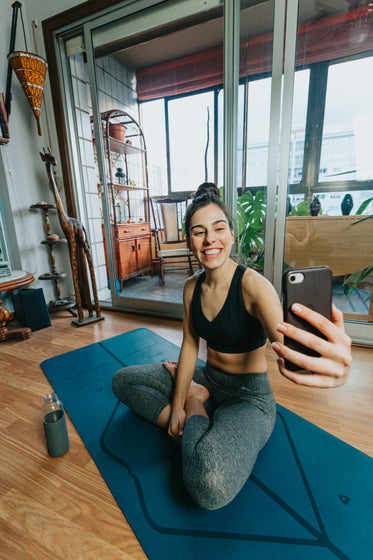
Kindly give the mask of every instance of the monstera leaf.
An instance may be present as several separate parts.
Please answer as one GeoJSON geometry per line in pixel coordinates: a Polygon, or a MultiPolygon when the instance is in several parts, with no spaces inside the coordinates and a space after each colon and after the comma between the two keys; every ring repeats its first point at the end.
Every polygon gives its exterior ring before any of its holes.
{"type": "Polygon", "coordinates": [[[265,216],[266,206],[266,197],[264,191],[258,191],[254,196],[249,190],[243,195],[237,198],[237,228],[236,232],[237,242],[237,252],[241,260],[250,265],[250,260],[253,254],[256,254],[262,248],[264,239],[263,224],[263,220],[265,216]]]}

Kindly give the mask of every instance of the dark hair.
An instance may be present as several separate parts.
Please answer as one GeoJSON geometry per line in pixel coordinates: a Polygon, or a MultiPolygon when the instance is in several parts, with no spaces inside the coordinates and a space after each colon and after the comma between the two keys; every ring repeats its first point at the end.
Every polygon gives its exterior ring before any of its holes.
{"type": "Polygon", "coordinates": [[[202,195],[206,193],[210,193],[214,194],[217,198],[220,198],[220,192],[216,184],[211,182],[205,182],[201,184],[200,184],[196,191],[194,196],[195,198],[202,195]]]}
{"type": "Polygon", "coordinates": [[[227,218],[230,230],[234,230],[233,219],[231,213],[229,209],[221,199],[216,196],[211,192],[208,192],[193,199],[192,203],[188,206],[186,211],[185,218],[185,235],[189,237],[190,230],[191,220],[193,216],[198,210],[211,204],[218,206],[223,212],[227,218]]]}

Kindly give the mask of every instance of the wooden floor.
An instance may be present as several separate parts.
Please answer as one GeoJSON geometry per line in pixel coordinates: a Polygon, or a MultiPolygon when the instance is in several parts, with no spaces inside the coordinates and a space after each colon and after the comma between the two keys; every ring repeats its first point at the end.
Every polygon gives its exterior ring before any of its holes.
{"type": "MultiPolygon", "coordinates": [[[[181,323],[105,311],[105,321],[80,328],[71,325],[71,316],[63,313],[52,318],[53,326],[34,332],[30,340],[2,342],[0,346],[0,560],[55,560],[142,559],[146,557],[77,433],[69,420],[70,449],[65,456],[52,459],[46,452],[42,426],[41,407],[44,395],[52,390],[39,365],[45,359],[139,327],[147,327],[177,344],[181,342],[181,323]]],[[[268,348],[271,380],[277,402],[373,457],[373,349],[354,348],[350,380],[345,386],[331,390],[306,389],[292,384],[277,373],[272,351],[268,348]]],[[[206,358],[202,348],[201,358],[206,358]]]]}

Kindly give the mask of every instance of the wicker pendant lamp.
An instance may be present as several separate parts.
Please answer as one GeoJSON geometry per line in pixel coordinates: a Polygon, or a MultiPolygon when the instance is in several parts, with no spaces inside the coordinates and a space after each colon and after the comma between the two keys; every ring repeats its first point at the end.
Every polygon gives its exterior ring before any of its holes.
{"type": "MultiPolygon", "coordinates": [[[[13,11],[11,31],[10,50],[8,57],[8,67],[6,97],[5,103],[7,115],[10,116],[11,102],[11,86],[12,70],[14,71],[23,89],[30,104],[37,121],[38,134],[42,135],[40,123],[40,110],[47,67],[47,61],[37,54],[28,52],[26,37],[22,13],[22,4],[17,1],[12,4],[13,11]],[[26,49],[23,51],[15,51],[15,45],[18,11],[20,12],[26,49]]],[[[38,51],[36,41],[36,37],[34,37],[36,51],[38,51]]]]}
{"type": "Polygon", "coordinates": [[[37,121],[38,133],[41,137],[42,133],[40,123],[40,110],[43,92],[44,83],[47,69],[47,62],[41,57],[35,54],[24,51],[16,51],[9,53],[8,60],[14,71],[23,89],[30,104],[37,121]]]}

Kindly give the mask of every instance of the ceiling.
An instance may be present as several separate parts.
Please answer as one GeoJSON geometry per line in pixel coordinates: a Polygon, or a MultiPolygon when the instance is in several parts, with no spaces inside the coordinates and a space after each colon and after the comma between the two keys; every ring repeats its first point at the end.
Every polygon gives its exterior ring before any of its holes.
{"type": "MultiPolygon", "coordinates": [[[[204,17],[213,18],[205,21],[184,20],[172,23],[165,27],[143,32],[134,36],[124,37],[118,41],[100,46],[96,51],[96,56],[100,57],[110,55],[115,57],[128,67],[136,70],[205,50],[222,44],[224,31],[223,24],[223,18],[220,12],[207,13],[204,17]]],[[[247,0],[240,4],[245,6],[240,13],[240,37],[244,38],[272,31],[273,27],[273,20],[274,0],[247,0]]],[[[299,0],[299,19],[301,23],[329,14],[346,10],[357,5],[366,4],[369,0],[299,0]]],[[[118,22],[124,28],[124,22],[118,22]]]]}

